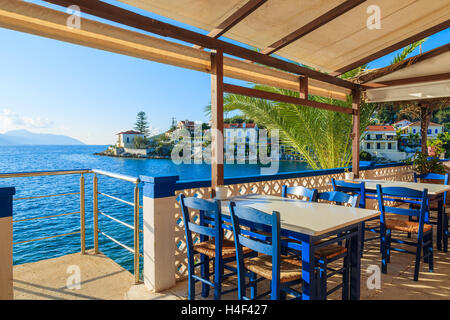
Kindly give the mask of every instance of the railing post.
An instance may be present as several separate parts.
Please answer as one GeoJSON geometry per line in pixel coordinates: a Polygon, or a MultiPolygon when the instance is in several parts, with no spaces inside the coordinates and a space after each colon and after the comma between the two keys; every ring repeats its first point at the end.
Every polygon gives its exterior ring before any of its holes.
{"type": "Polygon", "coordinates": [[[140,213],[139,190],[139,185],[138,181],[135,185],[134,192],[134,267],[135,283],[139,283],[140,279],[140,245],[139,238],[140,228],[139,223],[140,213]]]}
{"type": "Polygon", "coordinates": [[[144,282],[147,288],[153,291],[158,292],[172,287],[176,284],[175,271],[175,216],[174,212],[175,194],[175,184],[179,176],[155,177],[140,176],[140,180],[144,183],[143,188],[143,231],[144,235],[143,240],[144,265],[143,274],[144,282]]]}
{"type": "Polygon", "coordinates": [[[84,176],[85,175],[81,174],[80,179],[80,232],[81,250],[81,254],[85,254],[85,181],[84,176]]]}
{"type": "Polygon", "coordinates": [[[12,218],[13,208],[13,196],[15,193],[15,187],[5,187],[0,189],[0,300],[12,300],[14,296],[13,291],[13,258],[12,254],[13,232],[13,222],[12,218]]]}
{"type": "Polygon", "coordinates": [[[94,250],[95,254],[99,254],[98,235],[98,178],[96,174],[94,174],[93,183],[93,222],[94,228],[93,232],[94,242],[94,250]]]}

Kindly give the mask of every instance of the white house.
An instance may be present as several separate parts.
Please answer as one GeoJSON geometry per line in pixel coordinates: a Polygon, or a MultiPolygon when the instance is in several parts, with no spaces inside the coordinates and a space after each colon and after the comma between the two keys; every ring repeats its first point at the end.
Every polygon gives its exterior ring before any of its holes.
{"type": "Polygon", "coordinates": [[[367,127],[364,133],[363,137],[361,141],[361,151],[365,151],[376,157],[382,157],[393,161],[397,161],[406,159],[406,152],[398,152],[398,142],[396,138],[396,131],[394,126],[388,125],[373,125],[367,127]]]}
{"type": "MultiPolygon", "coordinates": [[[[249,150],[252,155],[256,155],[257,144],[258,138],[258,126],[254,123],[224,123],[224,135],[226,154],[226,159],[232,159],[234,156],[234,146],[237,145],[237,159],[241,160],[245,159],[245,151],[248,145],[249,150]],[[238,146],[244,146],[244,148],[240,147],[238,146]]],[[[254,159],[248,159],[251,160],[256,160],[254,159]]]]}
{"type": "MultiPolygon", "coordinates": [[[[419,122],[410,123],[410,124],[405,126],[401,128],[402,136],[407,136],[410,134],[419,134],[420,136],[421,129],[421,125],[420,120],[419,122]]],[[[428,127],[427,136],[428,138],[432,139],[436,138],[438,134],[443,132],[443,125],[438,124],[431,122],[430,122],[428,127]]]]}
{"type": "Polygon", "coordinates": [[[183,121],[179,121],[177,125],[177,129],[187,129],[192,135],[194,132],[195,127],[195,123],[194,121],[184,120],[183,121]]]}
{"type": "Polygon", "coordinates": [[[397,129],[399,129],[411,124],[411,122],[409,120],[405,119],[398,121],[392,124],[392,126],[393,126],[397,129]]]}
{"type": "Polygon", "coordinates": [[[141,134],[143,133],[137,131],[129,130],[130,131],[121,132],[117,134],[118,136],[117,147],[120,148],[134,148],[134,141],[136,137],[140,137],[144,138],[144,134],[141,134]]]}

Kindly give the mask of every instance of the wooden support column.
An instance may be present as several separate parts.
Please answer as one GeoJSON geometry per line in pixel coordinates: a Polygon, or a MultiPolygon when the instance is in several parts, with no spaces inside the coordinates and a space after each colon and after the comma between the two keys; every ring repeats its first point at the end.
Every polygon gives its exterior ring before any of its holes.
{"type": "Polygon", "coordinates": [[[302,76],[299,78],[300,88],[300,99],[308,99],[308,77],[304,76],[302,76]]]}
{"type": "Polygon", "coordinates": [[[212,154],[211,159],[211,178],[212,196],[215,196],[215,187],[224,185],[223,146],[224,148],[223,131],[224,126],[223,121],[223,96],[224,92],[223,83],[223,51],[218,50],[211,53],[211,118],[212,122],[211,135],[212,138],[211,145],[212,154]]]}
{"type": "Polygon", "coordinates": [[[353,120],[352,139],[352,169],[355,178],[359,178],[359,172],[360,150],[360,90],[352,90],[352,103],[353,117],[352,115],[353,120]]]}

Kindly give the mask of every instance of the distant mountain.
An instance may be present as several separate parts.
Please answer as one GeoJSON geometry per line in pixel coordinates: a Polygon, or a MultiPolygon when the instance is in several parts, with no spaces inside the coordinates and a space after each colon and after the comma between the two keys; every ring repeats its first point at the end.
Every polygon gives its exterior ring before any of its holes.
{"type": "Polygon", "coordinates": [[[12,130],[14,131],[9,131],[4,134],[0,134],[0,145],[84,145],[84,143],[76,139],[66,136],[62,135],[48,134],[35,133],[25,130],[12,130]]]}

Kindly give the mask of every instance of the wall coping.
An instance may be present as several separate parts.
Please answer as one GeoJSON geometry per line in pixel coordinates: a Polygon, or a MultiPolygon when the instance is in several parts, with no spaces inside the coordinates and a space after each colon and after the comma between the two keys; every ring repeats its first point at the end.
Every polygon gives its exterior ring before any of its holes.
{"type": "MultiPolygon", "coordinates": [[[[211,187],[211,179],[189,180],[179,180],[179,176],[158,176],[154,177],[140,176],[141,181],[144,182],[144,196],[155,198],[160,198],[175,195],[175,191],[194,188],[200,188],[211,187]]],[[[317,176],[333,174],[344,173],[346,169],[351,169],[351,167],[343,167],[341,168],[301,171],[297,172],[286,172],[270,175],[245,176],[225,178],[224,181],[225,185],[231,185],[236,184],[256,182],[287,179],[317,176]]],[[[399,162],[382,164],[374,164],[366,162],[366,166],[362,166],[359,170],[364,171],[384,168],[405,166],[409,164],[403,162],[399,162]]],[[[450,159],[441,159],[442,162],[450,161],[450,159]]]]}

